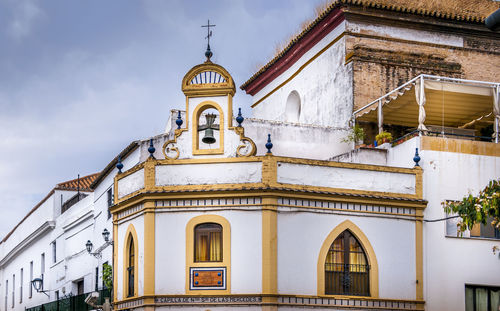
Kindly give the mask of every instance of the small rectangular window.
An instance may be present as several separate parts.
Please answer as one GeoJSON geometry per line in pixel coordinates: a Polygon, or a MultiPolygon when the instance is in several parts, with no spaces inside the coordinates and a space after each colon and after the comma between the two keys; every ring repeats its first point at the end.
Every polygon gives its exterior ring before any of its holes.
{"type": "Polygon", "coordinates": [[[40,269],[42,276],[45,272],[45,253],[42,253],[41,256],[41,269],[40,269]]]}
{"type": "Polygon", "coordinates": [[[19,295],[20,295],[19,299],[19,303],[22,303],[23,295],[23,268],[21,268],[20,271],[20,291],[19,295]]]}
{"type": "Polygon", "coordinates": [[[57,250],[56,241],[53,241],[52,244],[52,249],[53,263],[56,263],[57,261],[57,250]]]}
{"type": "Polygon", "coordinates": [[[15,275],[13,275],[12,278],[12,308],[14,308],[15,304],[15,285],[16,287],[15,279],[15,275]]]}
{"type": "Polygon", "coordinates": [[[465,310],[468,311],[494,310],[500,310],[500,287],[477,286],[475,285],[465,285],[465,310]]]}
{"type": "Polygon", "coordinates": [[[30,264],[30,274],[29,279],[30,283],[29,290],[29,298],[32,298],[32,292],[33,286],[31,286],[31,282],[33,279],[33,261],[31,261],[30,264]]]}
{"type": "Polygon", "coordinates": [[[8,306],[8,293],[9,287],[8,280],[6,280],[5,283],[5,297],[4,301],[5,305],[5,310],[7,310],[8,306]]]}
{"type": "Polygon", "coordinates": [[[108,215],[108,219],[112,218],[111,217],[110,207],[113,205],[113,190],[111,187],[107,192],[107,197],[108,215]]]}
{"type": "Polygon", "coordinates": [[[95,270],[95,291],[98,291],[98,287],[99,271],[99,267],[97,266],[95,270]]]}

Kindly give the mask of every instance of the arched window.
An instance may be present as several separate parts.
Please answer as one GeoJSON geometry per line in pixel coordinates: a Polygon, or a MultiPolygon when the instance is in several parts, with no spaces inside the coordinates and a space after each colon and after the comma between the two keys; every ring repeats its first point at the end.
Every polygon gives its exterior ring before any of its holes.
{"type": "Polygon", "coordinates": [[[299,122],[299,119],[301,111],[301,102],[300,97],[298,92],[294,90],[289,95],[286,102],[285,113],[285,121],[290,122],[299,122]]]}
{"type": "Polygon", "coordinates": [[[331,245],[328,251],[325,263],[325,294],[350,295],[369,296],[370,292],[369,271],[370,267],[368,263],[366,255],[361,245],[354,235],[349,230],[345,230],[337,237],[331,245]]]}
{"type": "Polygon", "coordinates": [[[134,241],[132,236],[130,236],[128,248],[127,269],[127,297],[131,297],[134,296],[135,291],[134,290],[134,280],[135,276],[134,274],[135,252],[134,241]]]}
{"type": "Polygon", "coordinates": [[[223,241],[222,237],[223,231],[221,225],[216,223],[203,223],[196,226],[194,230],[194,237],[195,235],[194,244],[194,262],[219,262],[223,261],[223,241]]]}

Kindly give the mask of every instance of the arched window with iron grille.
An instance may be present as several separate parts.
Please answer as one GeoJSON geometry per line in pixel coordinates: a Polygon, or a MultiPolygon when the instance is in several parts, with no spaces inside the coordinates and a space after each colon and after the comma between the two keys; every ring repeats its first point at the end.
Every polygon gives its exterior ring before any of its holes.
{"type": "Polygon", "coordinates": [[[366,296],[370,296],[369,269],[370,269],[365,252],[358,240],[349,230],[345,230],[337,237],[331,245],[328,251],[325,263],[325,294],[366,296]]]}
{"type": "Polygon", "coordinates": [[[134,296],[135,291],[134,286],[134,280],[135,274],[134,272],[135,254],[134,241],[132,236],[130,236],[128,254],[127,276],[128,280],[128,288],[127,293],[128,293],[127,297],[131,297],[134,296]]]}

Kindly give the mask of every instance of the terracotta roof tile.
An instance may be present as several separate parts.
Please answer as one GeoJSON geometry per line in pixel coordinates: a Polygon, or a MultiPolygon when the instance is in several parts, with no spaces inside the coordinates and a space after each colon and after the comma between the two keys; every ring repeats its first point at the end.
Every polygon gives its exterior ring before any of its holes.
{"type": "Polygon", "coordinates": [[[90,188],[90,186],[96,179],[99,175],[101,173],[96,173],[91,175],[80,177],[79,181],[76,179],[71,180],[60,183],[56,185],[55,189],[60,190],[78,190],[78,186],[81,191],[92,191],[94,190],[90,188]]]}

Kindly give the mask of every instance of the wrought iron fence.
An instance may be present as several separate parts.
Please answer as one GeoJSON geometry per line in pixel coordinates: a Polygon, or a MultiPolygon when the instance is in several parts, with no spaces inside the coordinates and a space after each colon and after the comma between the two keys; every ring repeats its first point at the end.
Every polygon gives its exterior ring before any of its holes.
{"type": "MultiPolygon", "coordinates": [[[[85,299],[89,293],[77,295],[67,297],[54,301],[37,306],[25,309],[27,311],[85,311],[94,310],[95,308],[85,303],[85,299]]],[[[103,305],[105,297],[111,297],[111,293],[110,289],[104,289],[99,291],[99,297],[97,301],[97,305],[103,305]]]]}

